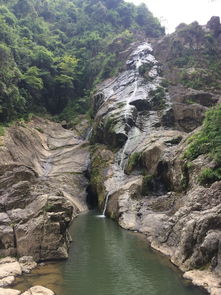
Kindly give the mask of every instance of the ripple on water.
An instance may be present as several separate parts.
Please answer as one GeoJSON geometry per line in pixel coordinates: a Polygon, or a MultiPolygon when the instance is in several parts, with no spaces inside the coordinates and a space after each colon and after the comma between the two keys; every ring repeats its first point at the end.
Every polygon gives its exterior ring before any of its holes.
{"type": "Polygon", "coordinates": [[[168,262],[166,258],[147,247],[146,243],[143,236],[139,234],[129,232],[122,229],[114,222],[107,218],[99,218],[96,212],[92,212],[80,216],[75,220],[71,230],[73,241],[70,251],[70,255],[67,261],[59,263],[48,264],[33,271],[33,273],[17,280],[16,288],[23,291],[34,285],[39,284],[49,288],[55,291],[57,295],[179,295],[201,295],[205,294],[200,289],[195,288],[186,281],[181,280],[181,275],[174,266],[168,262]]]}

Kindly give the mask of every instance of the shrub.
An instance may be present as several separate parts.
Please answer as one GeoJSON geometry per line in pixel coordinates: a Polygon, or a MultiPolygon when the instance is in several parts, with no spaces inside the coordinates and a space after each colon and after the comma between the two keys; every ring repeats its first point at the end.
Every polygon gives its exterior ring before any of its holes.
{"type": "Polygon", "coordinates": [[[215,164],[215,168],[205,168],[201,173],[198,179],[200,184],[204,185],[208,185],[214,182],[214,181],[221,180],[221,103],[207,112],[202,128],[202,130],[195,135],[190,138],[190,144],[184,154],[184,157],[189,160],[193,160],[197,158],[200,154],[207,154],[213,160],[215,164]]]}
{"type": "Polygon", "coordinates": [[[207,186],[213,183],[213,182],[221,180],[221,168],[214,169],[210,168],[206,168],[202,170],[198,178],[200,184],[206,186],[207,186]]]}
{"type": "Polygon", "coordinates": [[[217,164],[221,165],[221,103],[218,106],[208,111],[205,118],[202,129],[200,132],[190,138],[190,142],[191,142],[184,155],[188,160],[193,160],[202,154],[208,154],[217,164]]]}
{"type": "Polygon", "coordinates": [[[151,90],[149,93],[150,96],[152,97],[151,102],[152,108],[156,110],[162,109],[165,105],[165,100],[166,96],[165,89],[163,87],[159,87],[155,90],[151,90]]]}
{"type": "Polygon", "coordinates": [[[141,65],[138,70],[140,75],[143,76],[145,76],[146,73],[147,75],[152,68],[154,64],[152,63],[146,63],[142,65],[141,65]]]}
{"type": "Polygon", "coordinates": [[[139,162],[141,158],[141,154],[140,152],[136,152],[132,154],[131,154],[128,160],[128,163],[126,169],[126,173],[129,174],[139,165],[139,162]]]}

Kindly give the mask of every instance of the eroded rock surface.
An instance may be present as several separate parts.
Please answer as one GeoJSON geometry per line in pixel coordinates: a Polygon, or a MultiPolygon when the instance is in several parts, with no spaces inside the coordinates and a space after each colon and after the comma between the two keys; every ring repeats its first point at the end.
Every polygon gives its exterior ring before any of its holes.
{"type": "Polygon", "coordinates": [[[12,255],[23,256],[28,255],[33,256],[35,260],[59,259],[68,258],[68,248],[71,240],[67,230],[70,223],[75,216],[80,212],[87,210],[86,201],[86,194],[87,180],[84,175],[87,168],[89,156],[87,143],[80,138],[74,131],[64,129],[60,124],[54,123],[44,119],[35,118],[27,124],[20,124],[8,128],[4,140],[4,145],[0,147],[0,256],[12,255]]]}

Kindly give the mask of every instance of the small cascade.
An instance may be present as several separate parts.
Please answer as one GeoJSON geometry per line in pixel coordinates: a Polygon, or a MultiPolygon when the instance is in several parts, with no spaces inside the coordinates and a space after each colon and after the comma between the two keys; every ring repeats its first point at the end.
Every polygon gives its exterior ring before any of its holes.
{"type": "Polygon", "coordinates": [[[142,61],[140,57],[136,63],[136,70],[139,71],[139,67],[142,65],[142,61]]]}
{"type": "Polygon", "coordinates": [[[121,158],[120,163],[119,165],[122,170],[124,170],[124,164],[125,154],[129,143],[129,139],[128,139],[124,146],[123,150],[121,154],[121,158]]]}
{"type": "Polygon", "coordinates": [[[107,207],[110,194],[109,192],[106,196],[105,201],[105,203],[103,211],[103,212],[104,217],[107,209],[107,207]]]}
{"type": "MultiPolygon", "coordinates": [[[[127,101],[125,114],[124,119],[125,119],[125,123],[127,124],[129,111],[130,107],[130,103],[134,98],[137,92],[138,86],[138,78],[139,74],[138,72],[139,68],[142,64],[142,61],[140,57],[137,62],[136,60],[136,71],[137,71],[136,75],[136,79],[134,83],[134,90],[132,94],[127,101]]],[[[128,138],[126,143],[123,148],[121,156],[120,165],[119,165],[122,170],[124,169],[123,164],[125,156],[125,154],[127,147],[129,143],[129,138],[128,138]]]]}
{"type": "MultiPolygon", "coordinates": [[[[125,108],[124,119],[124,123],[128,128],[128,120],[130,119],[131,111],[131,102],[137,99],[137,96],[139,96],[145,100],[147,95],[150,90],[155,90],[159,86],[160,80],[158,73],[158,62],[152,54],[153,50],[150,43],[146,42],[139,46],[131,55],[127,63],[130,70],[133,74],[133,78],[132,83],[133,91],[131,95],[127,98],[125,108]],[[139,72],[140,67],[145,64],[149,64],[151,69],[149,71],[150,80],[144,87],[142,83],[143,79],[139,72]]],[[[124,170],[125,166],[125,160],[128,153],[128,148],[130,144],[137,136],[134,136],[134,132],[136,132],[132,126],[129,130],[128,138],[119,156],[119,161],[118,163],[121,170],[124,170]]],[[[149,113],[149,117],[148,121],[151,127],[151,118],[153,117],[151,113],[149,113]]]]}
{"type": "Polygon", "coordinates": [[[87,132],[85,138],[85,140],[89,141],[93,130],[93,127],[91,127],[87,132]]]}
{"type": "Polygon", "coordinates": [[[97,217],[104,218],[107,216],[105,214],[106,212],[109,199],[109,197],[111,193],[107,193],[105,198],[105,202],[103,210],[102,215],[98,215],[97,217]]]}
{"type": "Polygon", "coordinates": [[[127,125],[127,121],[130,108],[130,103],[134,98],[136,94],[138,87],[138,81],[136,80],[134,84],[135,84],[134,86],[134,90],[132,94],[127,101],[125,113],[124,120],[125,118],[125,122],[127,125]]]}

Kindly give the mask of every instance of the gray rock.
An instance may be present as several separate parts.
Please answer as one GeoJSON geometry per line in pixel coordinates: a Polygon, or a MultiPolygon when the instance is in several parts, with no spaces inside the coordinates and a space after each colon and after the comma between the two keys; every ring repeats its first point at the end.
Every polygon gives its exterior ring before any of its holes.
{"type": "Polygon", "coordinates": [[[21,275],[22,273],[21,267],[17,260],[12,258],[5,258],[0,260],[0,279],[2,279],[8,277],[21,275]]]}
{"type": "Polygon", "coordinates": [[[52,295],[56,294],[52,291],[44,287],[40,286],[35,286],[31,288],[27,291],[21,294],[24,295],[52,295]]]}
{"type": "Polygon", "coordinates": [[[23,273],[28,273],[33,269],[37,267],[37,263],[34,261],[32,256],[24,256],[19,259],[19,263],[21,267],[23,273]]]}
{"type": "Polygon", "coordinates": [[[12,289],[0,288],[0,295],[19,295],[22,293],[20,291],[12,289]]]}
{"type": "Polygon", "coordinates": [[[0,148],[0,169],[1,173],[0,180],[1,193],[0,208],[0,255],[18,255],[19,257],[29,255],[33,256],[36,261],[38,260],[66,258],[70,242],[69,234],[67,233],[68,227],[73,218],[80,212],[87,210],[86,201],[86,188],[88,182],[84,175],[88,165],[89,155],[87,143],[81,139],[77,133],[65,129],[59,124],[42,119],[36,117],[25,126],[13,126],[8,128],[4,141],[6,145],[0,148]]]}
{"type": "Polygon", "coordinates": [[[0,279],[0,287],[6,287],[12,285],[12,284],[15,280],[15,277],[13,276],[7,276],[7,277],[0,279]]]}
{"type": "MultiPolygon", "coordinates": [[[[180,69],[169,68],[173,52],[171,45],[177,37],[180,45],[195,51],[200,42],[200,48],[204,49],[201,39],[197,41],[196,37],[182,31],[185,26],[180,26],[173,36],[167,36],[157,44],[155,50],[166,72],[166,77],[175,84],[164,90],[166,94],[162,97],[155,96],[159,99],[157,106],[152,101],[154,94],[164,92],[160,89],[162,78],[157,75],[150,79],[149,72],[156,68],[160,71],[159,63],[153,56],[153,52],[142,51],[143,65],[147,67],[141,76],[142,68],[138,72],[136,67],[137,57],[136,52],[129,57],[126,70],[113,79],[108,79],[100,84],[94,99],[94,113],[95,119],[92,143],[99,143],[92,154],[91,161],[92,175],[97,175],[92,180],[93,191],[97,193],[100,208],[103,209],[104,203],[108,197],[106,214],[115,219],[123,228],[144,233],[152,247],[170,256],[171,261],[184,271],[189,271],[204,267],[204,271],[192,273],[193,277],[198,284],[204,287],[210,292],[215,294],[220,291],[219,285],[221,273],[221,182],[216,182],[210,187],[199,186],[198,177],[204,167],[214,167],[214,163],[204,154],[188,164],[182,156],[188,144],[188,139],[202,123],[206,110],[217,103],[220,96],[211,89],[198,90],[179,85],[180,69]],[[115,137],[120,134],[125,136],[120,145],[115,137]],[[143,61],[148,57],[152,56],[151,61],[143,61]],[[192,44],[187,42],[191,36],[192,44]]],[[[201,32],[202,28],[195,22],[192,26],[201,32]]],[[[187,73],[191,74],[194,69],[189,68],[187,73]]],[[[217,20],[213,19],[214,27],[217,20]]]]}

